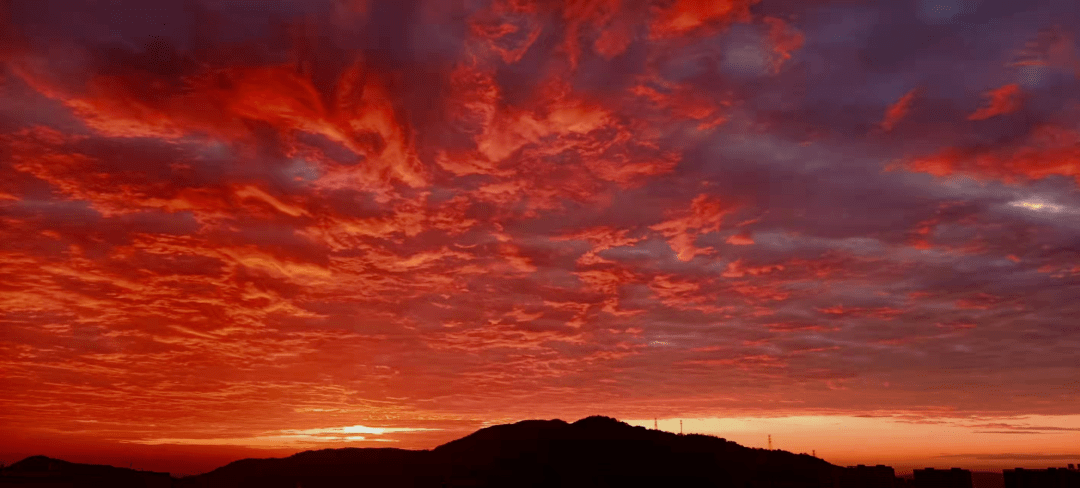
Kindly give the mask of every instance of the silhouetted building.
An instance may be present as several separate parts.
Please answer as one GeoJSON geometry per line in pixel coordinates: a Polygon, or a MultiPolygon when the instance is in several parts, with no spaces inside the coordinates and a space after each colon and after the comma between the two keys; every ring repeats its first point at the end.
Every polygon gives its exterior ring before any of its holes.
{"type": "Polygon", "coordinates": [[[914,478],[913,486],[920,488],[973,488],[971,471],[958,468],[954,468],[947,470],[940,470],[932,468],[914,469],[914,478]]]}
{"type": "Polygon", "coordinates": [[[1018,468],[1011,470],[1004,470],[1005,488],[1080,488],[1080,470],[1061,468],[1037,469],[1031,469],[1018,468]]]}
{"type": "Polygon", "coordinates": [[[842,471],[840,478],[839,488],[895,488],[897,484],[894,468],[882,465],[872,466],[858,465],[856,466],[849,466],[842,471]]]}
{"type": "Polygon", "coordinates": [[[1001,471],[973,471],[972,474],[973,486],[976,488],[1005,488],[1003,474],[1001,471]]]}
{"type": "MultiPolygon", "coordinates": [[[[1070,470],[1074,470],[1076,469],[1074,464],[1070,463],[1068,465],[1068,469],[1070,470]]],[[[0,464],[0,467],[2,467],[2,464],[0,464]]]]}

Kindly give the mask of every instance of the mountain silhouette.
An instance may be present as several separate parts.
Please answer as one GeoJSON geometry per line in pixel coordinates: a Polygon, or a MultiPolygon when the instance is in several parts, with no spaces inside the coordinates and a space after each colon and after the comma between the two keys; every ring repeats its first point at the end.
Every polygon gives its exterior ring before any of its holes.
{"type": "Polygon", "coordinates": [[[183,488],[265,487],[274,488],[349,486],[380,487],[556,487],[643,486],[793,488],[834,486],[841,468],[807,455],[747,448],[720,438],[700,435],[678,435],[629,425],[611,418],[596,416],[569,423],[559,420],[533,420],[489,427],[425,452],[394,449],[333,449],[304,452],[284,459],[242,460],[210,472],[180,480],[183,488]]]}
{"type": "Polygon", "coordinates": [[[43,488],[107,488],[172,488],[177,481],[167,473],[135,470],[104,465],[81,464],[40,456],[31,456],[0,470],[0,488],[28,487],[43,488]]]}
{"type": "MultiPolygon", "coordinates": [[[[837,486],[844,469],[808,455],[798,455],[784,451],[747,448],[721,438],[702,435],[681,435],[632,426],[611,418],[594,416],[570,424],[561,420],[531,420],[489,427],[429,450],[408,450],[388,448],[349,448],[306,451],[285,458],[240,460],[203,474],[171,480],[173,488],[225,488],[432,487],[611,487],[644,486],[757,488],[817,488],[837,486]]],[[[135,482],[126,469],[112,468],[116,476],[135,482]]],[[[3,471],[16,470],[24,463],[56,460],[29,458],[3,471]]],[[[149,486],[151,485],[117,484],[108,486],[149,486]]],[[[84,484],[70,486],[105,486],[84,484]]]]}

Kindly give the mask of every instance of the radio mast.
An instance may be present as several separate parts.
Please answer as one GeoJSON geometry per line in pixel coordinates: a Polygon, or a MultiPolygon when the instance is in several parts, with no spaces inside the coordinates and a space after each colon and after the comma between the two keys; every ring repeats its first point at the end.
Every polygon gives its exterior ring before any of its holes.
{"type": "Polygon", "coordinates": [[[772,444],[771,435],[768,435],[768,448],[771,452],[772,448],[772,444]]]}

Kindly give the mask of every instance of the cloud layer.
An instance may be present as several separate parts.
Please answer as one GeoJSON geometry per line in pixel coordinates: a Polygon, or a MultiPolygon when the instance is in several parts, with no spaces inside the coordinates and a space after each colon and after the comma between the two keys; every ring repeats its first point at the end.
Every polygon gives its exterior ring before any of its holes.
{"type": "Polygon", "coordinates": [[[113,2],[108,5],[0,2],[0,210],[0,426],[27,432],[72,432],[111,441],[261,445],[268,438],[297,436],[314,443],[387,439],[425,448],[487,422],[534,417],[571,419],[595,413],[636,418],[896,410],[919,416],[1080,414],[1075,358],[1080,354],[1080,125],[1080,61],[1076,41],[1080,10],[1070,2],[859,2],[763,0],[388,2],[113,2]],[[352,435],[340,425],[383,427],[385,435],[352,435]]]}

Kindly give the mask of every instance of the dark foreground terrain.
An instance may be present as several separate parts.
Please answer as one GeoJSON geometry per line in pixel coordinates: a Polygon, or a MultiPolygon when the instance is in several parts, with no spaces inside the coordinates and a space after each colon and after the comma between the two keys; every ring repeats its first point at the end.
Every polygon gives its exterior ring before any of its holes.
{"type": "Polygon", "coordinates": [[[713,436],[675,434],[633,426],[605,417],[589,417],[573,423],[534,420],[486,428],[431,450],[371,449],[350,448],[307,451],[281,459],[244,459],[200,475],[174,479],[165,473],[154,473],[104,466],[76,464],[39,456],[30,457],[1,471],[0,488],[16,487],[211,488],[225,487],[278,488],[363,487],[610,487],[639,486],[674,487],[801,488],[838,486],[845,469],[808,455],[748,448],[713,436]]]}

